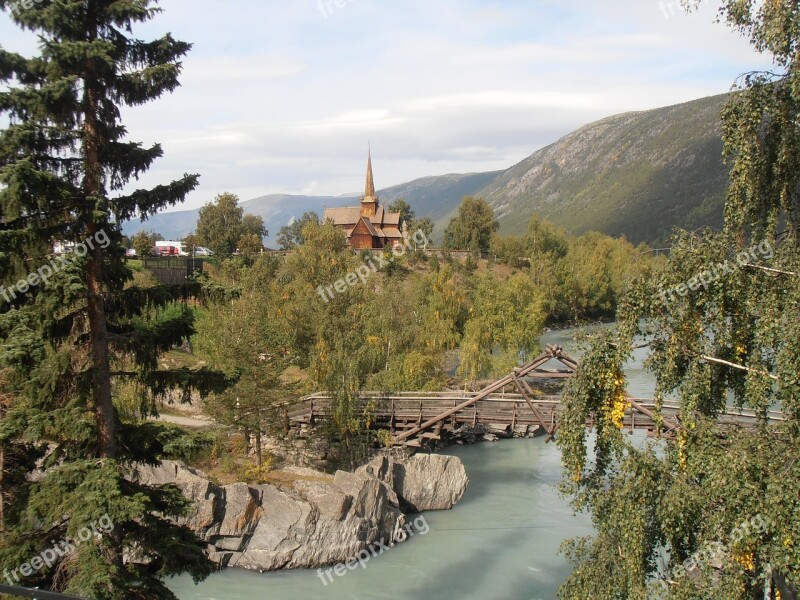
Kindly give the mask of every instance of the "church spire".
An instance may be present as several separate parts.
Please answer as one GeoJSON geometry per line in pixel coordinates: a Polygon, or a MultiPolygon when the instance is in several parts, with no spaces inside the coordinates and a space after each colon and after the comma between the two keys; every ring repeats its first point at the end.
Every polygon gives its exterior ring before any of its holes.
{"type": "Polygon", "coordinates": [[[361,202],[361,215],[370,218],[376,215],[378,210],[378,199],[375,188],[372,164],[371,155],[371,148],[370,146],[368,157],[367,173],[366,180],[365,193],[361,202]]]}
{"type": "Polygon", "coordinates": [[[374,199],[376,195],[374,181],[373,171],[371,157],[371,148],[370,146],[368,157],[368,161],[366,181],[365,194],[365,200],[370,199],[374,199]]]}

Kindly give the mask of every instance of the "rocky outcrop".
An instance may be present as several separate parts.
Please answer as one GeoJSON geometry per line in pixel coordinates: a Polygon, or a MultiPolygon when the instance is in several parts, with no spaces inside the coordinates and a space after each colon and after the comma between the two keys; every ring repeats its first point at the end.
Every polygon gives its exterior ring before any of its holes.
{"type": "Polygon", "coordinates": [[[376,477],[386,483],[397,495],[401,508],[415,512],[421,512],[431,510],[449,510],[464,496],[468,483],[468,478],[462,462],[457,457],[432,454],[418,454],[410,457],[397,459],[385,457],[377,457],[357,471],[376,477]]]}
{"type": "Polygon", "coordinates": [[[205,474],[173,461],[164,461],[159,467],[139,466],[131,478],[145,485],[175,484],[194,504],[193,511],[177,522],[194,530],[206,544],[209,557],[221,567],[239,567],[263,571],[291,568],[313,568],[348,561],[367,546],[380,542],[390,545],[406,522],[402,508],[418,511],[451,508],[463,495],[467,482],[463,464],[455,457],[420,455],[398,461],[387,457],[378,458],[353,473],[339,471],[333,476],[309,469],[296,468],[285,470],[291,476],[278,485],[248,485],[243,483],[221,486],[214,485],[205,474]]]}

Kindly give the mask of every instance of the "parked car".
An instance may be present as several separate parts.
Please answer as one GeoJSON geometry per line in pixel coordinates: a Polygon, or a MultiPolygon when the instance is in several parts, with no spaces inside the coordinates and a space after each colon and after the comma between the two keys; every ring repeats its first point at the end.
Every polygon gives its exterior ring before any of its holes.
{"type": "Polygon", "coordinates": [[[157,255],[162,256],[186,256],[187,254],[183,248],[183,243],[179,241],[159,241],[155,243],[157,255]]]}
{"type": "Polygon", "coordinates": [[[137,254],[136,250],[132,248],[128,249],[127,248],[125,255],[129,258],[134,258],[138,255],[137,254]]]}
{"type": "Polygon", "coordinates": [[[206,247],[198,246],[194,248],[194,252],[195,256],[213,256],[214,254],[211,250],[206,247]]]}
{"type": "Polygon", "coordinates": [[[153,250],[154,256],[162,257],[175,256],[180,256],[180,249],[174,246],[157,246],[153,250]]]}

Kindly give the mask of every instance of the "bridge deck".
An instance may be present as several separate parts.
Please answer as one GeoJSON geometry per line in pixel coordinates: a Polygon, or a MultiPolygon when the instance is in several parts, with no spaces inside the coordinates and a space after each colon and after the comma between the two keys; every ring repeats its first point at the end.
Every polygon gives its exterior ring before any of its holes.
{"type": "MultiPolygon", "coordinates": [[[[577,367],[577,362],[564,353],[561,348],[549,346],[544,354],[478,392],[416,392],[396,393],[364,392],[360,396],[364,406],[370,406],[374,427],[390,430],[396,445],[419,446],[423,440],[440,439],[443,432],[452,433],[465,426],[490,426],[494,428],[506,428],[509,433],[524,431],[531,433],[539,428],[548,435],[548,441],[553,439],[558,427],[559,416],[565,407],[560,397],[535,394],[529,383],[535,379],[562,379],[573,376],[577,367]],[[559,361],[564,368],[546,370],[543,366],[553,360],[559,361]]],[[[653,400],[627,397],[628,405],[624,415],[622,426],[624,430],[671,436],[680,426],[678,418],[679,406],[673,402],[662,405],[660,428],[656,421],[656,407],[653,400]]],[[[333,401],[330,395],[323,392],[308,397],[287,409],[287,419],[290,427],[315,426],[328,418],[333,401]]],[[[720,422],[750,426],[756,426],[759,418],[753,410],[731,409],[720,416],[720,422]]],[[[768,416],[770,421],[783,421],[783,415],[773,410],[768,416]]],[[[591,417],[585,424],[591,429],[595,424],[591,417]]]]}
{"type": "MultiPolygon", "coordinates": [[[[521,427],[542,427],[546,424],[553,432],[565,407],[558,396],[541,396],[533,398],[531,402],[541,416],[536,415],[522,394],[506,394],[485,398],[441,420],[440,430],[452,432],[464,425],[507,426],[514,430],[521,427]]],[[[361,395],[363,403],[374,403],[373,415],[375,427],[387,429],[393,433],[410,429],[439,416],[469,399],[473,394],[432,393],[424,396],[419,394],[397,394],[387,395],[375,392],[368,392],[361,395]]],[[[324,394],[314,394],[292,408],[288,415],[291,425],[295,426],[304,425],[314,426],[327,419],[330,413],[332,398],[324,394]]],[[[651,399],[629,398],[637,407],[630,403],[623,418],[623,429],[630,431],[644,431],[650,434],[656,433],[656,425],[653,417],[656,407],[651,399]],[[650,415],[640,410],[645,409],[650,415]]],[[[759,417],[751,410],[731,410],[720,416],[720,421],[754,427],[759,417]]],[[[674,403],[664,403],[661,413],[664,421],[676,421],[680,406],[674,403]]],[[[779,412],[770,412],[769,420],[780,421],[784,418],[779,412]]],[[[594,426],[593,419],[588,419],[586,425],[590,428],[594,426]]]]}

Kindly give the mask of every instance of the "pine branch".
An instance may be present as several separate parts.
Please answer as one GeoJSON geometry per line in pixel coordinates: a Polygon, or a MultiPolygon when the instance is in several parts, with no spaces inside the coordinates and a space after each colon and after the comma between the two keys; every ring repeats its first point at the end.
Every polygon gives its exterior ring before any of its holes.
{"type": "Polygon", "coordinates": [[[127,196],[118,197],[113,200],[116,216],[121,221],[129,220],[138,216],[143,220],[158,213],[162,209],[182,202],[188,194],[196,188],[199,183],[199,176],[186,174],[183,178],[166,185],[161,185],[149,190],[138,190],[127,196]]]}

